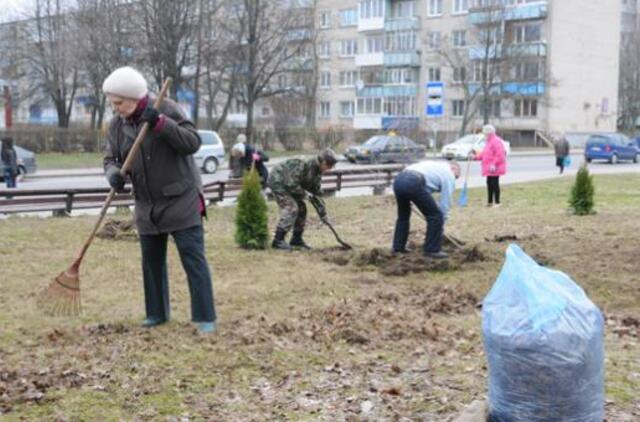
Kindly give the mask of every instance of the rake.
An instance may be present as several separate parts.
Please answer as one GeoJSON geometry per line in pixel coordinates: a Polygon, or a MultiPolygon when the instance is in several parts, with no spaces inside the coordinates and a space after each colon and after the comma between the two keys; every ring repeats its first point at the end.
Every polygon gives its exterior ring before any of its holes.
{"type": "MultiPolygon", "coordinates": [[[[78,315],[81,309],[79,267],[102,222],[111,203],[117,192],[112,188],[107,196],[91,233],[81,249],[75,261],[64,271],[59,274],[41,293],[38,302],[45,313],[60,316],[67,316],[78,315]]],[[[145,122],[137,136],[120,171],[123,178],[131,167],[139,149],[148,131],[149,125],[145,122]]],[[[159,107],[172,83],[172,79],[167,77],[154,103],[155,108],[159,107]]]]}
{"type": "MultiPolygon", "coordinates": [[[[341,245],[342,249],[349,250],[353,249],[352,246],[345,242],[341,239],[336,231],[326,217],[320,219],[326,225],[327,225],[334,235],[338,243],[341,245]]],[[[320,208],[323,207],[321,199],[315,196],[309,197],[309,201],[313,206],[318,214],[321,215],[320,208]]]]}
{"type": "Polygon", "coordinates": [[[467,195],[468,188],[467,183],[468,185],[469,170],[470,172],[471,157],[469,156],[467,160],[467,165],[465,177],[464,184],[459,197],[458,202],[458,206],[462,208],[467,206],[468,202],[468,193],[467,195]]]}

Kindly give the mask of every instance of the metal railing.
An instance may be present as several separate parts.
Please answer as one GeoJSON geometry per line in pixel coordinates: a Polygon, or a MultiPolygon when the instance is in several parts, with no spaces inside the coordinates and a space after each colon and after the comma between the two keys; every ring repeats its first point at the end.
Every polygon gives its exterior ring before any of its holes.
{"type": "MultiPolygon", "coordinates": [[[[107,186],[98,188],[38,189],[0,189],[0,214],[8,214],[42,212],[51,212],[57,216],[69,215],[73,210],[101,208],[110,190],[107,186]]],[[[330,196],[341,190],[357,188],[373,188],[376,193],[391,185],[394,177],[404,166],[399,163],[394,165],[381,165],[350,169],[336,169],[324,175],[322,179],[323,191],[330,196]]],[[[229,179],[224,181],[211,182],[203,185],[204,197],[209,204],[219,203],[225,200],[237,197],[241,190],[242,184],[242,179],[229,179]]],[[[130,188],[126,188],[124,192],[117,194],[111,204],[112,207],[127,207],[135,204],[130,188]]]]}

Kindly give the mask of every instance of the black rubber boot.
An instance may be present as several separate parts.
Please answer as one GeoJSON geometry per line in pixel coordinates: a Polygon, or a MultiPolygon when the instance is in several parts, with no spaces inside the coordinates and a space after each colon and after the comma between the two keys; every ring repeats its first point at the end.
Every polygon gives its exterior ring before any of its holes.
{"type": "Polygon", "coordinates": [[[309,245],[305,243],[302,237],[303,232],[296,232],[294,231],[290,242],[290,246],[310,250],[312,249],[309,245]]]}
{"type": "Polygon", "coordinates": [[[285,231],[281,229],[277,229],[274,238],[272,242],[272,248],[277,249],[290,251],[292,249],[291,248],[288,243],[284,240],[286,233],[285,231]]]}

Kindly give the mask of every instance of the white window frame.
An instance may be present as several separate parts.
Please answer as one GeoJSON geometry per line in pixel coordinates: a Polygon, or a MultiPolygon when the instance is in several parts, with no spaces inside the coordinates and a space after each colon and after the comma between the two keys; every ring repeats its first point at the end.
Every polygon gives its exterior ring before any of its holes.
{"type": "Polygon", "coordinates": [[[319,58],[330,58],[331,54],[331,42],[329,41],[322,41],[319,46],[319,52],[318,54],[319,58]]]}
{"type": "Polygon", "coordinates": [[[327,29],[331,28],[331,12],[329,11],[324,11],[320,13],[320,26],[319,24],[320,29],[327,29]]]}
{"type": "Polygon", "coordinates": [[[358,52],[358,44],[356,39],[342,39],[340,44],[341,48],[340,53],[340,57],[354,57],[358,52]]]}
{"type": "Polygon", "coordinates": [[[451,100],[452,117],[459,118],[463,117],[464,115],[466,105],[465,100],[451,100]]]}
{"type": "Polygon", "coordinates": [[[339,117],[344,118],[353,118],[355,113],[355,105],[354,101],[342,101],[340,102],[340,106],[339,113],[340,111],[339,117]],[[348,104],[349,113],[344,115],[343,110],[343,106],[347,105],[348,104]]]}
{"type": "Polygon", "coordinates": [[[467,14],[468,12],[469,4],[469,0],[452,0],[452,14],[454,15],[458,15],[467,14]]]}
{"type": "Polygon", "coordinates": [[[331,71],[321,71],[320,74],[320,85],[319,83],[320,88],[325,89],[330,89],[331,85],[331,71]]]}
{"type": "Polygon", "coordinates": [[[355,8],[343,9],[339,11],[340,23],[340,27],[344,27],[357,26],[358,22],[358,7],[355,8]],[[347,17],[346,22],[344,17],[347,17]]]}
{"type": "Polygon", "coordinates": [[[443,0],[427,0],[427,16],[430,17],[439,17],[443,15],[443,0]]]}
{"type": "Polygon", "coordinates": [[[441,81],[441,71],[440,67],[429,67],[427,71],[427,79],[428,81],[433,82],[441,81]]]}
{"type": "Polygon", "coordinates": [[[322,118],[330,118],[331,116],[331,103],[327,101],[322,101],[319,103],[320,109],[319,117],[322,118]]]}
{"type": "Polygon", "coordinates": [[[516,117],[529,118],[538,116],[538,99],[520,98],[514,100],[514,116],[516,117]]]}
{"type": "Polygon", "coordinates": [[[467,42],[466,38],[467,31],[465,30],[453,30],[452,33],[452,42],[453,46],[458,48],[462,48],[467,46],[467,42]]]}
{"type": "Polygon", "coordinates": [[[435,49],[439,49],[441,46],[442,39],[441,32],[437,31],[430,31],[428,37],[428,44],[430,48],[435,49]]]}
{"type": "Polygon", "coordinates": [[[466,81],[467,80],[466,76],[466,71],[467,69],[463,66],[459,67],[455,67],[453,68],[452,77],[452,82],[455,83],[462,83],[466,81]]]}
{"type": "Polygon", "coordinates": [[[339,81],[340,87],[349,88],[355,86],[356,82],[358,79],[358,71],[341,71],[339,75],[339,81]]]}

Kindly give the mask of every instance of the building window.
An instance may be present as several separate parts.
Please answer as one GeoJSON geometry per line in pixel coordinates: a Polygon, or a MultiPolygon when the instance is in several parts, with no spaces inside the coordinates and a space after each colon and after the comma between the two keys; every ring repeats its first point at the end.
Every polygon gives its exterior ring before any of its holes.
{"type": "Polygon", "coordinates": [[[434,49],[438,49],[440,48],[441,40],[441,33],[436,31],[433,31],[428,33],[428,44],[430,48],[434,49]]]}
{"type": "Polygon", "coordinates": [[[428,6],[427,15],[432,17],[435,16],[441,16],[442,14],[443,6],[442,8],[443,1],[441,0],[428,0],[428,6]]]}
{"type": "Polygon", "coordinates": [[[331,53],[331,45],[329,41],[324,41],[320,43],[319,50],[319,57],[324,58],[329,58],[331,53]]]}
{"type": "Polygon", "coordinates": [[[379,35],[377,36],[370,36],[365,39],[366,53],[378,53],[384,51],[384,37],[379,35]]]}
{"type": "Polygon", "coordinates": [[[270,109],[267,107],[262,107],[261,111],[261,115],[264,116],[269,116],[270,114],[270,109]]]}
{"type": "Polygon", "coordinates": [[[320,28],[325,29],[330,28],[331,26],[331,13],[327,11],[328,12],[321,12],[320,17],[320,28]]]}
{"type": "Polygon", "coordinates": [[[463,100],[452,100],[452,115],[455,117],[462,117],[464,114],[465,101],[463,100]]]}
{"type": "Polygon", "coordinates": [[[466,46],[466,31],[464,30],[455,30],[452,32],[453,44],[456,47],[462,47],[466,46]]]}
{"type": "Polygon", "coordinates": [[[355,8],[350,9],[341,10],[340,13],[340,26],[343,27],[352,26],[357,25],[357,9],[355,8]]]}
{"type": "Polygon", "coordinates": [[[542,37],[542,23],[538,22],[533,23],[529,23],[520,25],[514,27],[513,42],[517,44],[523,43],[536,42],[541,41],[542,37]]]}
{"type": "Polygon", "coordinates": [[[533,117],[537,116],[537,100],[533,99],[516,99],[514,102],[514,115],[517,117],[533,117]]]}
{"type": "Polygon", "coordinates": [[[440,68],[437,68],[433,67],[428,69],[428,81],[440,81],[441,79],[441,75],[440,68]]]}
{"type": "Polygon", "coordinates": [[[360,18],[363,19],[378,18],[384,16],[384,0],[361,0],[359,5],[360,7],[360,18]]]}
{"type": "Polygon", "coordinates": [[[453,8],[452,12],[455,14],[467,13],[468,9],[468,0],[453,0],[453,8]]]}
{"type": "Polygon", "coordinates": [[[320,117],[323,118],[329,118],[330,116],[330,102],[320,102],[320,117]]]}
{"type": "Polygon", "coordinates": [[[521,62],[514,65],[514,72],[513,76],[515,80],[522,81],[530,80],[536,81],[540,79],[540,71],[541,67],[538,62],[521,62]]]}
{"type": "Polygon", "coordinates": [[[340,56],[343,57],[349,57],[353,56],[357,54],[357,41],[355,40],[350,39],[348,40],[341,40],[341,47],[340,56]]]}
{"type": "Polygon", "coordinates": [[[331,73],[328,71],[324,71],[320,72],[320,87],[325,88],[329,88],[331,85],[331,73]]]}
{"type": "Polygon", "coordinates": [[[385,52],[412,52],[416,50],[416,33],[413,31],[395,31],[386,34],[385,39],[385,52]]]}
{"type": "Polygon", "coordinates": [[[391,9],[390,13],[389,18],[409,18],[414,17],[415,0],[402,0],[404,1],[391,2],[391,9]]]}
{"type": "Polygon", "coordinates": [[[357,114],[381,114],[382,110],[382,98],[373,98],[370,97],[366,98],[357,98],[357,114]]]}
{"type": "Polygon", "coordinates": [[[354,102],[350,101],[343,101],[341,102],[340,103],[340,117],[353,117],[354,113],[354,102]]]}
{"type": "MultiPolygon", "coordinates": [[[[491,98],[488,102],[488,115],[491,117],[499,118],[501,114],[501,100],[497,99],[491,100],[491,98]]],[[[480,111],[482,116],[484,116],[484,112],[485,104],[481,98],[477,100],[480,104],[480,111]]]]}
{"type": "Polygon", "coordinates": [[[416,70],[409,68],[394,68],[392,69],[385,69],[384,72],[383,79],[384,83],[389,84],[410,84],[417,83],[418,75],[416,70]]]}
{"type": "Polygon", "coordinates": [[[411,96],[392,96],[390,97],[385,97],[384,100],[383,111],[384,109],[384,115],[393,116],[416,116],[415,101],[415,97],[411,96]]]}
{"type": "Polygon", "coordinates": [[[358,72],[356,71],[344,71],[340,72],[340,86],[346,87],[349,86],[353,86],[355,85],[358,78],[358,72]]]}
{"type": "Polygon", "coordinates": [[[458,83],[463,82],[466,80],[466,68],[464,67],[454,67],[453,70],[453,76],[452,80],[454,83],[458,83]]]}
{"type": "Polygon", "coordinates": [[[281,88],[285,88],[287,85],[287,76],[285,75],[279,75],[278,78],[278,87],[281,88]]]}

